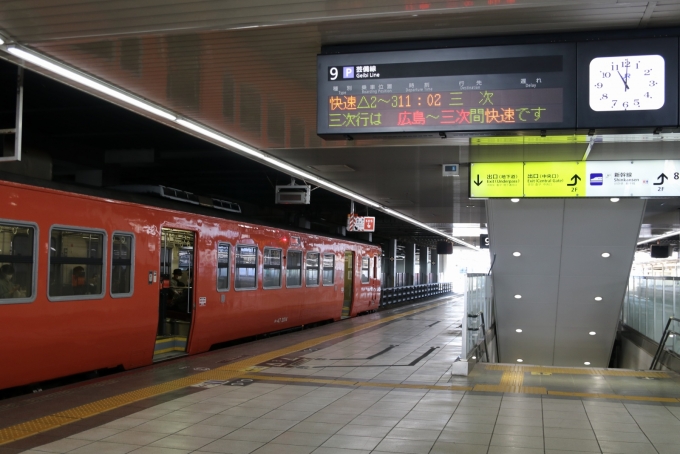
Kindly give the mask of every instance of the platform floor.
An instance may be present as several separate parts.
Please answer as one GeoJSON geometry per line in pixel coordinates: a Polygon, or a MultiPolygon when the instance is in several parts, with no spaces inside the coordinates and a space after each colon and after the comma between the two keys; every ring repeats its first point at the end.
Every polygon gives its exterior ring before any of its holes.
{"type": "Polygon", "coordinates": [[[156,365],[37,394],[0,401],[0,453],[182,453],[197,452],[241,454],[358,454],[374,452],[417,454],[453,453],[512,454],[587,452],[680,454],[680,377],[673,373],[582,368],[574,369],[479,363],[468,377],[451,377],[450,365],[460,353],[462,306],[460,297],[444,297],[413,306],[396,309],[156,365]]]}

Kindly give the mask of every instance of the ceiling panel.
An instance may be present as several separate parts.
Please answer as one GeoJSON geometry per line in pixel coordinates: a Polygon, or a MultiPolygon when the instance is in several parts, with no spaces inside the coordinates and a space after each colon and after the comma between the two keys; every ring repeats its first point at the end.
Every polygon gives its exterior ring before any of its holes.
{"type": "MultiPolygon", "coordinates": [[[[316,56],[324,45],[512,35],[533,39],[531,34],[613,29],[630,29],[680,24],[680,9],[676,1],[556,0],[444,0],[425,2],[402,0],[349,1],[345,0],[252,0],[248,2],[215,0],[11,0],[0,3],[0,33],[168,108],[302,167],[324,164],[352,166],[356,172],[318,174],[338,184],[392,206],[425,222],[449,225],[455,222],[485,222],[484,202],[468,200],[467,173],[456,179],[442,179],[437,168],[441,163],[469,162],[468,153],[459,153],[460,140],[392,140],[322,141],[316,134],[316,56]]],[[[580,160],[583,148],[471,149],[477,160],[580,160]]],[[[657,151],[665,157],[675,153],[675,145],[657,151]]],[[[602,156],[615,156],[616,152],[603,149],[602,156]]]]}

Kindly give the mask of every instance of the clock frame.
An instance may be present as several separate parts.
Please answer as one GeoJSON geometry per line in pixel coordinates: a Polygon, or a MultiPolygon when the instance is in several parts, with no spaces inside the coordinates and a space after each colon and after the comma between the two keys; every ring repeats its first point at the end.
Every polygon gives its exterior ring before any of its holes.
{"type": "Polygon", "coordinates": [[[577,103],[577,127],[591,129],[642,129],[678,126],[678,38],[651,38],[649,39],[605,41],[578,43],[577,50],[577,82],[578,86],[577,103]],[[646,70],[650,70],[648,75],[644,75],[646,70]]]}

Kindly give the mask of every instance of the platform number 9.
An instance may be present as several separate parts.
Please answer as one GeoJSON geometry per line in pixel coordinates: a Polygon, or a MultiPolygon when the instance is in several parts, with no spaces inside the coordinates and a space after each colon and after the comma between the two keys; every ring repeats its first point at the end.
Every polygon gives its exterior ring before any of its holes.
{"type": "Polygon", "coordinates": [[[331,67],[329,70],[329,76],[330,80],[335,80],[338,78],[339,72],[337,67],[331,67]]]}

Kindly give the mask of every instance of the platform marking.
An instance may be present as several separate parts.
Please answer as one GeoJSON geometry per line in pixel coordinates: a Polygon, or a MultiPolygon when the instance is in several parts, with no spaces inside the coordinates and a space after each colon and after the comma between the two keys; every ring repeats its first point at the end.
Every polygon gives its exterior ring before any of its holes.
{"type": "Polygon", "coordinates": [[[403,384],[372,382],[363,382],[351,380],[317,379],[313,378],[291,377],[261,374],[241,375],[241,378],[286,383],[321,384],[360,387],[376,387],[398,389],[416,389],[460,391],[529,394],[542,394],[548,396],[556,396],[592,398],[616,400],[660,402],[678,403],[680,399],[668,397],[635,396],[599,393],[588,393],[549,391],[544,387],[534,387],[501,385],[479,384],[472,387],[467,386],[445,385],[403,384]]]}
{"type": "Polygon", "coordinates": [[[279,382],[310,383],[360,387],[377,387],[401,389],[425,389],[436,390],[459,391],[470,391],[474,389],[470,386],[442,385],[406,384],[371,382],[365,382],[352,380],[319,379],[311,378],[289,377],[274,375],[255,374],[251,375],[245,375],[241,377],[256,380],[265,380],[279,382]]]}
{"type": "Polygon", "coordinates": [[[654,378],[670,378],[670,375],[664,372],[654,371],[613,370],[609,369],[581,368],[564,368],[558,367],[536,366],[502,365],[504,364],[490,364],[485,366],[486,370],[496,370],[506,372],[519,371],[535,373],[578,375],[613,376],[654,378]]]}
{"type": "Polygon", "coordinates": [[[0,429],[0,445],[31,436],[64,425],[142,400],[194,385],[209,380],[227,380],[238,377],[243,377],[243,370],[278,357],[309,348],[339,338],[405,317],[447,304],[449,301],[442,301],[376,320],[338,332],[299,343],[291,346],[265,353],[208,371],[156,385],[132,391],[83,405],[67,410],[0,429]]]}

